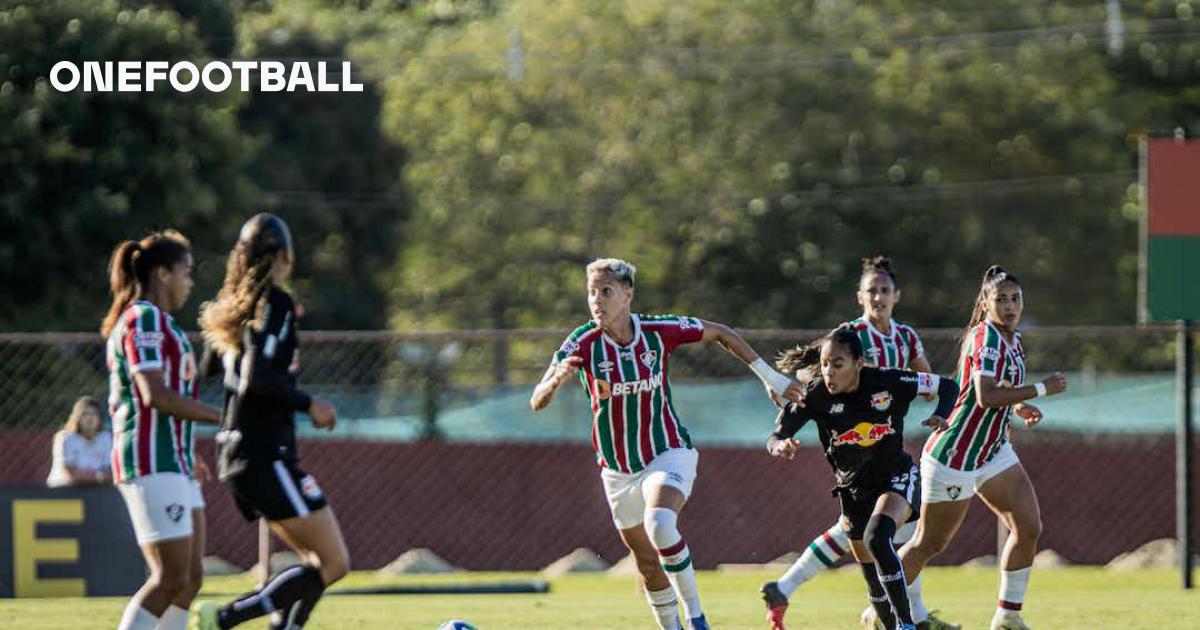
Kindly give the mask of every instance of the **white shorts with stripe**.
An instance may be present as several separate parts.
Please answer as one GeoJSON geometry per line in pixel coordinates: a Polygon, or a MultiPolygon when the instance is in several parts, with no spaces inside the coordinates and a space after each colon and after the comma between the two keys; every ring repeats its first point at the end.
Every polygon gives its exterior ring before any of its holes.
{"type": "Polygon", "coordinates": [[[601,471],[601,479],[616,529],[629,529],[642,523],[646,505],[645,494],[651,486],[670,486],[682,492],[685,499],[689,497],[695,480],[699,453],[693,448],[677,448],[668,450],[659,455],[644,469],[637,473],[624,473],[606,468],[601,471]]]}
{"type": "Polygon", "coordinates": [[[969,500],[984,483],[1020,462],[1010,443],[1005,442],[998,450],[995,456],[983,466],[973,471],[965,471],[957,470],[939,462],[927,454],[923,454],[921,460],[922,493],[921,498],[923,502],[930,503],[969,500]]]}

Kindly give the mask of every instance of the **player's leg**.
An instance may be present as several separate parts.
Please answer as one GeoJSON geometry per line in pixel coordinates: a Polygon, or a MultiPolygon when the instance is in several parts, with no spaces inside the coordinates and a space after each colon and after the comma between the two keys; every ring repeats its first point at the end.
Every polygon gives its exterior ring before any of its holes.
{"type": "Polygon", "coordinates": [[[659,561],[658,554],[642,524],[638,524],[632,527],[618,530],[625,545],[634,556],[642,587],[660,630],[678,630],[680,626],[678,610],[678,597],[659,561]]]}
{"type": "Polygon", "coordinates": [[[187,564],[188,579],[185,588],[178,593],[160,619],[157,630],[186,630],[190,605],[201,588],[203,580],[203,557],[205,549],[206,532],[205,513],[203,507],[191,510],[192,532],[189,558],[187,564]]]}
{"type": "MultiPolygon", "coordinates": [[[[888,601],[902,629],[914,627],[907,591],[907,583],[899,557],[896,553],[893,540],[898,523],[906,522],[912,512],[911,497],[888,491],[878,497],[864,532],[864,541],[874,559],[874,565],[888,601]]],[[[916,475],[915,466],[911,474],[916,475]]]]}
{"type": "MultiPolygon", "coordinates": [[[[873,496],[859,501],[847,492],[843,491],[839,496],[843,519],[847,527],[850,552],[857,563],[866,583],[868,598],[878,620],[886,628],[891,629],[895,627],[896,619],[888,599],[887,592],[880,581],[874,558],[868,545],[864,538],[866,528],[875,505],[873,496]]],[[[868,627],[876,626],[874,620],[868,627]]]]}
{"type": "Polygon", "coordinates": [[[678,517],[686,502],[695,479],[698,454],[694,449],[675,449],[662,454],[648,467],[642,483],[642,490],[647,507],[643,518],[645,528],[651,542],[657,550],[661,564],[678,595],[689,626],[692,630],[707,630],[708,624],[701,607],[696,574],[689,547],[678,529],[678,517]]]}
{"type": "Polygon", "coordinates": [[[143,543],[141,548],[150,572],[148,579],[130,600],[118,625],[118,630],[151,630],[157,627],[161,618],[178,594],[187,588],[191,544],[190,537],[143,543]]]}
{"type": "Polygon", "coordinates": [[[800,586],[811,579],[822,570],[833,566],[850,550],[847,529],[840,519],[829,528],[810,542],[801,555],[785,572],[778,580],[763,584],[760,591],[768,609],[767,619],[773,630],[784,630],[783,620],[789,604],[789,599],[800,586]]]}
{"type": "Polygon", "coordinates": [[[243,474],[230,481],[231,489],[244,514],[252,514],[251,507],[269,520],[273,532],[296,551],[302,560],[302,564],[286,568],[256,590],[246,593],[230,604],[220,608],[209,602],[197,603],[194,628],[205,630],[230,628],[249,620],[278,612],[280,623],[301,627],[305,616],[315,605],[327,586],[344,576],[349,570],[349,555],[335,516],[314,480],[292,465],[276,461],[269,470],[243,474]]]}
{"type": "Polygon", "coordinates": [[[951,469],[928,457],[923,457],[921,461],[921,492],[920,521],[915,536],[901,548],[899,553],[907,579],[913,581],[919,576],[925,565],[943,551],[956,534],[965,517],[974,491],[974,475],[951,469]]]}
{"type": "Polygon", "coordinates": [[[811,579],[822,570],[833,567],[848,551],[848,534],[840,519],[810,542],[801,555],[776,583],[784,596],[791,597],[797,588],[811,579]]]}
{"type": "Polygon", "coordinates": [[[678,597],[659,561],[657,551],[651,541],[643,524],[645,502],[640,483],[641,476],[606,469],[601,472],[601,478],[613,521],[624,544],[634,556],[641,586],[660,630],[679,630],[678,597]]]}
{"type": "Polygon", "coordinates": [[[1000,559],[1001,579],[997,610],[992,622],[992,629],[1009,629],[1020,630],[1026,627],[1020,616],[1041,529],[1040,509],[1034,489],[1024,469],[1018,462],[983,483],[978,491],[981,498],[1005,523],[1010,532],[1000,559]]]}
{"type": "Polygon", "coordinates": [[[186,590],[189,575],[187,567],[191,552],[192,521],[188,517],[186,506],[190,504],[186,477],[173,473],[157,473],[137,478],[118,485],[134,526],[135,534],[149,570],[149,578],[129,602],[118,625],[119,630],[152,630],[158,626],[160,619],[180,592],[186,590]]]}

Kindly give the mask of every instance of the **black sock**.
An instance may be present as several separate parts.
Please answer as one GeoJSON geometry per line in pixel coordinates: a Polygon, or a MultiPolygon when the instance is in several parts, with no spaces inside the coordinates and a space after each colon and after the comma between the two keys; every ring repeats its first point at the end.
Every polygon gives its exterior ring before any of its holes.
{"type": "Polygon", "coordinates": [[[246,594],[221,609],[218,613],[218,626],[223,629],[231,628],[246,621],[266,615],[277,610],[285,611],[315,588],[323,588],[323,581],[319,570],[309,565],[300,565],[287,568],[273,578],[260,589],[246,594]]]}
{"type": "Polygon", "coordinates": [[[316,587],[311,588],[307,593],[285,610],[281,610],[277,620],[273,615],[270,626],[270,630],[301,630],[306,623],[313,610],[322,596],[324,591],[323,583],[316,587]]]}
{"type": "Polygon", "coordinates": [[[867,582],[869,599],[878,617],[883,623],[886,628],[894,628],[896,624],[896,619],[889,602],[887,593],[879,580],[877,569],[875,563],[860,563],[860,567],[867,582]]]}
{"type": "Polygon", "coordinates": [[[875,514],[869,519],[864,536],[874,557],[880,581],[900,622],[906,624],[913,624],[903,566],[894,548],[893,541],[896,525],[892,518],[883,514],[875,514]]]}

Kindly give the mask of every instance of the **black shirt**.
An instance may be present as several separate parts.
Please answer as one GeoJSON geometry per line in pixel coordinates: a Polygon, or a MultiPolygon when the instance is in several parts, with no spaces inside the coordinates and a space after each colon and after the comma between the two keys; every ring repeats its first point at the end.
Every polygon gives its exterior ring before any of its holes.
{"type": "Polygon", "coordinates": [[[914,461],[903,449],[904,420],[911,403],[917,395],[939,392],[939,414],[945,416],[957,392],[952,381],[929,374],[893,369],[865,367],[860,370],[859,386],[855,392],[832,395],[820,377],[808,382],[804,407],[792,403],[779,413],[768,447],[780,440],[791,438],[810,420],[816,423],[820,441],[837,479],[833,494],[848,492],[854,497],[884,488],[890,478],[910,469],[914,461]],[[947,385],[951,385],[955,391],[952,395],[947,385]]]}
{"type": "Polygon", "coordinates": [[[274,285],[268,291],[261,331],[248,324],[244,327],[240,354],[228,353],[223,358],[225,370],[225,409],[218,438],[220,477],[224,479],[238,474],[252,465],[270,464],[274,460],[296,461],[294,412],[308,410],[312,398],[296,386],[298,343],[294,302],[288,293],[274,285]]]}

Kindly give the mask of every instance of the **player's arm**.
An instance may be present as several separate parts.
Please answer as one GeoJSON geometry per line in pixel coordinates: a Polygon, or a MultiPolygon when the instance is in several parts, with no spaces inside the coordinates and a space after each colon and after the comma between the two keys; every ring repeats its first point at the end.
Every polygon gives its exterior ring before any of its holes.
{"type": "Polygon", "coordinates": [[[723,324],[701,320],[703,327],[702,341],[716,343],[728,352],[745,362],[762,381],[773,401],[778,405],[781,398],[795,403],[803,404],[804,389],[802,385],[775,370],[762,359],[736,331],[723,324]]]}
{"type": "Polygon", "coordinates": [[[952,379],[942,378],[938,375],[926,372],[919,372],[915,375],[916,381],[916,390],[914,394],[928,399],[933,396],[937,397],[937,405],[932,415],[921,422],[922,425],[930,428],[942,430],[948,428],[947,419],[952,411],[960,390],[958,384],[952,379]]]}
{"type": "Polygon", "coordinates": [[[795,404],[789,404],[778,413],[776,421],[775,429],[767,439],[767,450],[772,456],[790,460],[794,458],[799,448],[799,443],[793,436],[806,424],[809,419],[807,415],[802,413],[803,409],[795,404]]]}
{"type": "Polygon", "coordinates": [[[295,385],[288,368],[282,367],[274,360],[276,351],[283,343],[286,335],[295,333],[291,321],[294,316],[293,307],[288,298],[274,300],[269,309],[267,320],[259,332],[247,325],[243,337],[241,361],[237,391],[240,396],[249,393],[271,399],[294,410],[307,413],[316,427],[331,430],[335,427],[337,420],[336,410],[330,402],[310,395],[295,385]]]}
{"type": "Polygon", "coordinates": [[[1057,372],[1039,382],[1018,387],[1003,387],[998,384],[995,377],[978,373],[974,376],[972,385],[975,389],[976,396],[981,406],[988,408],[997,408],[1024,402],[1038,397],[1052,395],[1064,392],[1067,388],[1067,378],[1062,374],[1057,372]]]}
{"type": "Polygon", "coordinates": [[[533,411],[540,411],[550,404],[555,394],[564,383],[576,374],[583,363],[583,358],[573,355],[560,360],[553,361],[534,390],[530,400],[530,404],[533,411]]]}
{"type": "Polygon", "coordinates": [[[135,371],[133,377],[140,396],[145,404],[171,416],[207,423],[219,423],[221,412],[217,409],[167,387],[163,371],[158,368],[141,371],[135,371]]]}
{"type": "Polygon", "coordinates": [[[918,372],[933,373],[932,366],[924,355],[920,355],[910,361],[910,367],[912,371],[918,372]]]}

